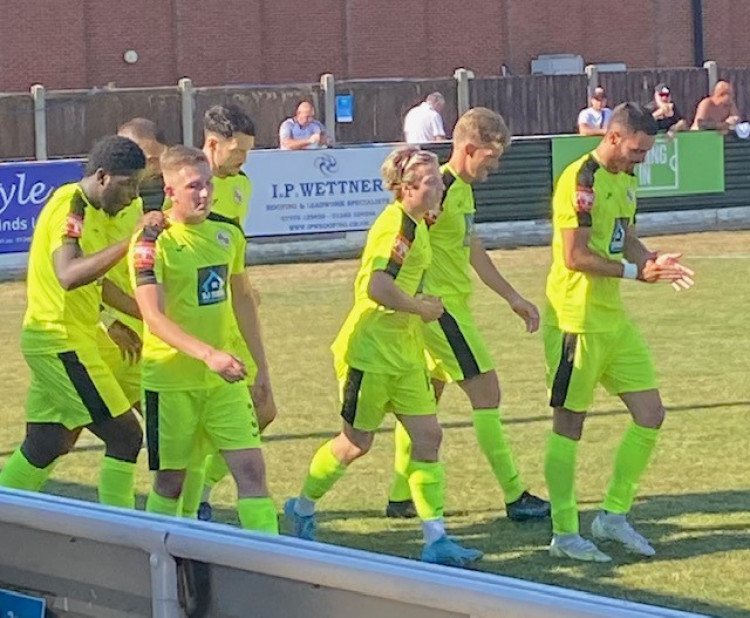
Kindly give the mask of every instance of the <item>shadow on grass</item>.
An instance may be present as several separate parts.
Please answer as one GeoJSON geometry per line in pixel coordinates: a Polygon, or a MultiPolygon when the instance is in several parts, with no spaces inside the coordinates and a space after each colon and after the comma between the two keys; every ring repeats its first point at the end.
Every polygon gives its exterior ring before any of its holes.
{"type": "MultiPolygon", "coordinates": [[[[264,442],[282,442],[299,440],[316,439],[324,440],[335,436],[338,430],[300,433],[274,434],[272,425],[270,434],[263,437],[264,442]]],[[[669,414],[675,413],[723,408],[750,406],[750,401],[732,401],[730,402],[722,402],[673,406],[668,407],[669,414]]],[[[504,419],[504,425],[509,426],[551,421],[551,415],[546,413],[540,415],[517,418],[504,419]]],[[[617,409],[599,410],[592,410],[590,415],[598,417],[623,416],[628,414],[627,410],[623,407],[617,409]]],[[[441,423],[444,430],[471,428],[473,423],[469,420],[464,421],[448,421],[441,423]]],[[[102,443],[98,442],[75,447],[71,452],[95,452],[104,450],[102,443]]],[[[375,431],[376,434],[385,434],[393,432],[391,427],[384,427],[375,431]]],[[[11,455],[15,449],[11,450],[0,451],[0,457],[11,455]]]]}
{"type": "MultiPolygon", "coordinates": [[[[487,555],[477,568],[483,571],[601,594],[612,597],[718,616],[737,617],[749,615],[746,608],[690,598],[689,592],[682,596],[640,589],[619,582],[621,566],[644,562],[653,564],[656,572],[652,588],[659,588],[658,580],[670,567],[660,564],[735,551],[750,550],[750,536],[747,525],[735,524],[682,525],[676,522],[681,517],[695,515],[719,516],[750,512],[750,491],[729,490],[709,493],[646,496],[639,500],[632,512],[632,521],[643,534],[652,541],[657,550],[657,556],[647,559],[634,556],[617,546],[602,544],[601,548],[612,555],[613,563],[598,564],[551,560],[546,549],[550,534],[550,522],[515,523],[503,517],[493,518],[492,511],[470,513],[474,516],[479,515],[484,521],[462,525],[451,522],[450,513],[446,522],[450,534],[465,545],[481,549],[487,555]]],[[[370,510],[338,511],[320,511],[318,518],[320,540],[362,549],[417,559],[422,547],[420,527],[416,520],[385,520],[381,511],[370,510]],[[376,532],[359,532],[346,522],[371,518],[369,524],[381,528],[376,532]]],[[[596,510],[591,509],[581,512],[581,530],[586,537],[596,510]]],[[[730,576],[737,579],[741,574],[734,573],[730,576]]]]}

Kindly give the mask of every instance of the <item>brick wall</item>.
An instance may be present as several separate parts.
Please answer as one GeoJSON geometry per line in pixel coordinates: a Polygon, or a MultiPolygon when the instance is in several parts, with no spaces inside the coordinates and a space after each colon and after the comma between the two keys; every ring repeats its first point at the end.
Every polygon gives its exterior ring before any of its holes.
{"type": "MultiPolygon", "coordinates": [[[[327,71],[341,78],[413,77],[448,77],[460,65],[473,69],[477,75],[497,75],[505,63],[515,75],[528,73],[531,59],[539,54],[568,52],[583,55],[585,63],[619,61],[631,68],[690,66],[693,60],[692,0],[610,0],[593,4],[588,0],[476,0],[460,4],[447,0],[254,0],[107,0],[55,0],[54,9],[39,12],[34,3],[6,0],[0,27],[0,91],[25,91],[37,81],[53,89],[99,87],[113,81],[118,87],[174,84],[181,76],[190,76],[197,85],[314,82],[327,71]],[[123,52],[135,49],[140,57],[135,65],[124,63],[123,52]]],[[[750,39],[744,32],[750,20],[750,3],[745,0],[704,0],[705,55],[725,67],[746,65],[750,56],[750,39]]]]}

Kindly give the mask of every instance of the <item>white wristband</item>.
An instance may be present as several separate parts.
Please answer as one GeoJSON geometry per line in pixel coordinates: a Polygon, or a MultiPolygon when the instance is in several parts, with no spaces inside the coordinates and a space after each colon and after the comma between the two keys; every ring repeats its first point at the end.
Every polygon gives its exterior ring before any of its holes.
{"type": "Polygon", "coordinates": [[[637,279],[638,275],[638,268],[637,264],[625,261],[623,264],[623,273],[622,277],[626,279],[637,279]]]}

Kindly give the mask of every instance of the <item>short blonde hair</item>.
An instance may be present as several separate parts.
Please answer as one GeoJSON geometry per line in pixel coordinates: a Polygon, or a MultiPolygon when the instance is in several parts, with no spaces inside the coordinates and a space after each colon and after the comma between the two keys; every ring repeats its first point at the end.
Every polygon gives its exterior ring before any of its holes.
{"type": "Polygon", "coordinates": [[[491,147],[496,148],[503,152],[507,151],[511,142],[511,134],[502,116],[498,113],[486,107],[477,107],[469,110],[462,115],[455,126],[453,133],[454,145],[470,143],[479,147],[491,147]]]}
{"type": "Polygon", "coordinates": [[[184,167],[189,166],[195,166],[202,163],[209,164],[205,154],[199,149],[182,145],[177,145],[169,148],[161,155],[160,160],[161,169],[163,174],[167,174],[177,172],[184,167]]]}
{"type": "Polygon", "coordinates": [[[381,167],[381,174],[387,189],[393,192],[398,200],[402,197],[401,185],[415,186],[421,179],[422,175],[417,168],[431,164],[438,164],[438,157],[433,153],[414,146],[403,146],[395,149],[388,155],[381,167]]]}

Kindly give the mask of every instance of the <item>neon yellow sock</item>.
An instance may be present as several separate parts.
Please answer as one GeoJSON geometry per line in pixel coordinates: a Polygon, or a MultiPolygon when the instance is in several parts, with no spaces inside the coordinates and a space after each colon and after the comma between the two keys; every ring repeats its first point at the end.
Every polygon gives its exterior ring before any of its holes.
{"type": "Polygon", "coordinates": [[[0,486],[15,489],[31,491],[39,491],[48,477],[56,462],[54,462],[45,468],[39,468],[30,463],[19,447],[11,456],[7,461],[0,472],[0,486]]]}
{"type": "Polygon", "coordinates": [[[202,497],[206,468],[198,462],[192,464],[187,468],[182,490],[181,499],[180,513],[182,517],[195,519],[202,497]]]}
{"type": "Polygon", "coordinates": [[[525,490],[524,486],[521,481],[504,430],[497,407],[488,409],[477,409],[472,412],[472,423],[480,449],[489,463],[493,473],[503,489],[506,503],[511,503],[519,499],[525,490]]]}
{"type": "Polygon", "coordinates": [[[314,456],[310,464],[308,474],[303,484],[301,495],[315,502],[319,500],[325,493],[327,493],[346,471],[346,466],[339,461],[334,455],[331,449],[332,445],[332,441],[328,441],[320,447],[314,456]]]}
{"type": "Polygon", "coordinates": [[[262,532],[273,535],[278,535],[278,518],[275,506],[271,497],[250,497],[248,498],[239,498],[237,505],[238,513],[242,528],[262,532]]]}
{"type": "Polygon", "coordinates": [[[111,457],[105,456],[102,461],[98,491],[100,504],[128,508],[135,508],[135,496],[134,491],[136,464],[115,459],[111,457]]]}
{"type": "Polygon", "coordinates": [[[544,464],[544,470],[550,498],[553,529],[554,534],[577,534],[579,530],[578,513],[575,492],[576,459],[579,442],[552,432],[548,438],[544,464]]]}
{"type": "Polygon", "coordinates": [[[205,478],[205,486],[212,487],[218,483],[227,476],[230,472],[229,468],[224,457],[221,453],[216,453],[208,456],[207,458],[205,478]]]}
{"type": "Polygon", "coordinates": [[[639,481],[648,464],[656,444],[659,430],[640,426],[631,421],[616,453],[613,476],[603,503],[602,508],[610,513],[625,514],[629,512],[638,488],[639,481]]]}
{"type": "Polygon", "coordinates": [[[401,422],[397,420],[394,429],[394,472],[389,491],[389,501],[399,502],[410,500],[412,496],[408,480],[408,470],[411,458],[412,443],[409,435],[401,422]]]}
{"type": "Polygon", "coordinates": [[[428,462],[410,461],[408,481],[417,514],[424,521],[434,520],[443,518],[444,492],[445,478],[443,464],[439,462],[428,462]]]}
{"type": "Polygon", "coordinates": [[[180,499],[173,499],[162,496],[157,493],[152,489],[147,497],[146,511],[151,513],[170,516],[177,516],[178,512],[180,499]]]}

